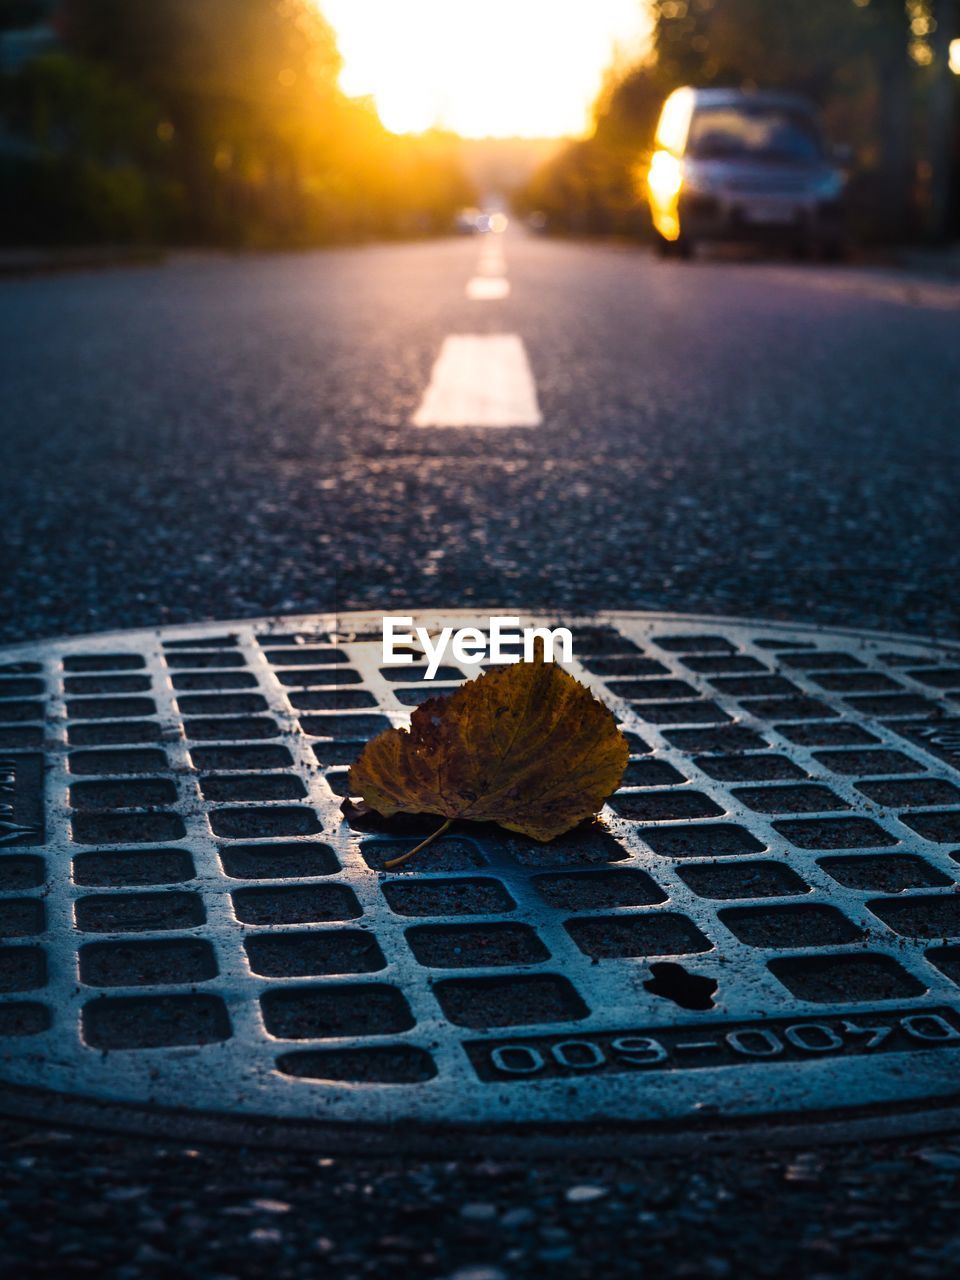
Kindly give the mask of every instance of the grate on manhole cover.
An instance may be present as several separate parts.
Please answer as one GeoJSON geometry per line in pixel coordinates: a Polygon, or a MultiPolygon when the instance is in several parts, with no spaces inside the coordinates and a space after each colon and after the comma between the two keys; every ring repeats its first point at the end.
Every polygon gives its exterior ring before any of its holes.
{"type": "MultiPolygon", "coordinates": [[[[631,763],[600,824],[543,845],[493,829],[463,826],[410,866],[389,874],[383,866],[434,820],[348,825],[341,812],[348,766],[370,734],[405,721],[424,692],[417,667],[383,668],[378,614],[301,618],[110,635],[20,647],[0,652],[0,1077],[8,1110],[149,1128],[159,1123],[228,1135],[268,1123],[299,1135],[489,1132],[739,1132],[801,1122],[920,1129],[954,1118],[960,1062],[960,649],[898,637],[666,615],[620,613],[574,622],[574,672],[612,706],[631,740],[631,763]]],[[[473,624],[466,614],[417,617],[419,625],[473,624]]],[[[452,688],[465,672],[449,663],[439,672],[439,689],[452,688]]]]}

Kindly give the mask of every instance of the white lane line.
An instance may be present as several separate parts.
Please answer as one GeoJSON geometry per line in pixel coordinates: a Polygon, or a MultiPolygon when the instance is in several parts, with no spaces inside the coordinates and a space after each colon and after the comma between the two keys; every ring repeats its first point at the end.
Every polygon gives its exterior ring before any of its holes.
{"type": "Polygon", "coordinates": [[[469,299],[482,301],[495,300],[500,300],[507,297],[510,292],[509,280],[501,276],[476,276],[469,281],[466,288],[466,294],[469,299]]]}
{"type": "Polygon", "coordinates": [[[517,334],[492,334],[488,335],[450,335],[445,338],[422,401],[411,423],[418,427],[533,427],[542,422],[533,378],[523,341],[517,334]]]}

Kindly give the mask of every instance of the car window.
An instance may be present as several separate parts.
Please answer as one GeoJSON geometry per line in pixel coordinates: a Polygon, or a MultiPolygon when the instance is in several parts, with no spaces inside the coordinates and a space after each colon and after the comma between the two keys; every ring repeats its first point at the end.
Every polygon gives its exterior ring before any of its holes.
{"type": "Polygon", "coordinates": [[[813,119],[801,110],[768,106],[726,106],[697,108],[692,119],[687,148],[688,154],[697,159],[733,159],[738,158],[765,159],[801,163],[815,161],[821,157],[822,149],[817,127],[813,119]]]}

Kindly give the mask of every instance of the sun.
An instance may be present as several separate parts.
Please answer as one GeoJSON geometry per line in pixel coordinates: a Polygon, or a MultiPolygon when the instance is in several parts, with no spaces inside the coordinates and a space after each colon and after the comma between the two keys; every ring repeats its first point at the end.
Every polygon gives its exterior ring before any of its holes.
{"type": "Polygon", "coordinates": [[[317,0],[334,29],[344,63],[340,85],[349,96],[372,96],[385,127],[397,133],[416,133],[438,126],[468,137],[502,136],[553,137],[582,134],[589,126],[591,106],[613,61],[638,57],[649,40],[649,15],[644,0],[417,0],[317,0]]]}

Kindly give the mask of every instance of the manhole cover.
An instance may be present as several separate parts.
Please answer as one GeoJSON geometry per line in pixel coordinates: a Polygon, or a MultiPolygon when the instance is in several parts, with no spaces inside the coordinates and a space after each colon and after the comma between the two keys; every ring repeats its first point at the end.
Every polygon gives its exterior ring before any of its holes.
{"type": "MultiPolygon", "coordinates": [[[[960,649],[910,639],[652,614],[614,614],[574,623],[574,671],[616,710],[633,744],[626,780],[597,826],[544,846],[488,828],[461,829],[406,869],[386,874],[382,865],[435,824],[403,819],[396,830],[354,830],[341,815],[348,765],[368,736],[405,718],[426,692],[417,667],[383,668],[378,614],[114,634],[7,650],[0,655],[0,1026],[6,1106],[18,1112],[214,1132],[285,1126],[295,1135],[456,1133],[464,1126],[525,1133],[735,1131],[797,1122],[920,1129],[949,1119],[960,1089],[960,649]]],[[[464,615],[418,617],[420,625],[474,622],[464,615]]],[[[446,662],[439,683],[450,688],[462,673],[446,662]]]]}

